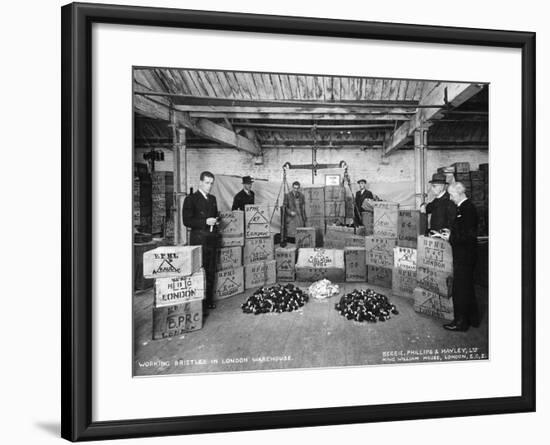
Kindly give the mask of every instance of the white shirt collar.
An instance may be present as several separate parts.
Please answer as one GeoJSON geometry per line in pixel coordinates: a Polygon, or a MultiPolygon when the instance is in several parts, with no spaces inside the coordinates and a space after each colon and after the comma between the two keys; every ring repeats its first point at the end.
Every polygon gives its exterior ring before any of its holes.
{"type": "Polygon", "coordinates": [[[468,198],[466,197],[458,203],[457,207],[460,207],[462,203],[466,201],[468,198]]]}
{"type": "Polygon", "coordinates": [[[204,198],[208,200],[208,194],[206,194],[203,190],[199,188],[199,190],[204,197],[204,198]]]}
{"type": "Polygon", "coordinates": [[[446,190],[443,190],[437,197],[437,199],[441,198],[446,192],[446,190]]]}

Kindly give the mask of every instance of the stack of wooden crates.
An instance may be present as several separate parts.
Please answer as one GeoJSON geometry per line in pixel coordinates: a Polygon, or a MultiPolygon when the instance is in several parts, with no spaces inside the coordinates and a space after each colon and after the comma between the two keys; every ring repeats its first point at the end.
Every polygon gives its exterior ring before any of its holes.
{"type": "Polygon", "coordinates": [[[273,207],[268,205],[254,205],[245,205],[245,229],[244,262],[245,290],[259,287],[275,283],[276,279],[276,263],[274,255],[274,238],[271,232],[271,217],[273,213],[273,207]]]}
{"type": "Polygon", "coordinates": [[[202,267],[202,246],[160,246],[143,254],[143,273],[146,278],[154,279],[154,302],[152,310],[152,339],[157,340],[177,336],[187,332],[202,329],[202,301],[205,296],[205,275],[202,267]]]}
{"type": "Polygon", "coordinates": [[[244,269],[242,261],[242,255],[244,244],[244,211],[235,211],[220,212],[219,230],[221,234],[221,247],[218,251],[217,260],[217,266],[218,270],[216,274],[214,297],[218,301],[244,292],[244,269]]]}
{"type": "Polygon", "coordinates": [[[441,167],[436,170],[440,173],[450,169],[454,172],[454,180],[463,183],[465,187],[467,197],[471,199],[476,208],[478,215],[478,236],[487,236],[489,228],[488,212],[489,204],[489,172],[488,163],[479,164],[478,170],[470,170],[470,162],[458,162],[449,167],[441,167]]]}

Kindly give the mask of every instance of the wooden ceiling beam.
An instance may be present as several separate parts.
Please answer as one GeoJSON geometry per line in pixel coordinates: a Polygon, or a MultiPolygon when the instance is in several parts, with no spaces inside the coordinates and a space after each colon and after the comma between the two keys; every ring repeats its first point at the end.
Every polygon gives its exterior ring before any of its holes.
{"type": "Polygon", "coordinates": [[[416,129],[442,117],[448,111],[448,107],[457,107],[482,90],[484,86],[483,84],[445,83],[441,83],[431,90],[426,96],[421,98],[420,105],[424,104],[441,103],[447,101],[447,106],[438,108],[420,108],[410,120],[405,122],[392,133],[387,139],[385,143],[384,155],[386,156],[390,154],[401,146],[405,144],[416,129]]]}
{"type": "Polygon", "coordinates": [[[271,98],[267,99],[258,97],[250,99],[208,96],[183,95],[157,91],[153,91],[137,81],[135,84],[134,93],[138,95],[145,95],[151,97],[160,97],[169,99],[177,106],[227,106],[231,107],[238,106],[252,106],[275,107],[288,106],[293,107],[297,106],[301,107],[305,107],[309,106],[314,107],[324,106],[329,107],[344,107],[351,106],[373,108],[402,107],[415,109],[418,105],[418,101],[412,100],[369,100],[359,99],[337,100],[338,101],[319,99],[320,100],[304,99],[277,99],[271,98]]]}
{"type": "MultiPolygon", "coordinates": [[[[231,119],[256,120],[304,120],[313,121],[319,120],[328,121],[332,120],[353,121],[406,121],[411,118],[411,114],[391,114],[387,113],[377,114],[363,114],[359,115],[355,114],[296,114],[292,113],[286,114],[256,113],[229,113],[207,112],[189,112],[189,117],[194,118],[221,119],[227,118],[231,119]]],[[[233,120],[233,125],[238,125],[233,120]]]]}
{"type": "MultiPolygon", "coordinates": [[[[234,128],[254,128],[259,129],[304,130],[310,131],[312,129],[312,125],[302,124],[272,123],[243,123],[239,122],[234,124],[234,128]]],[[[326,125],[320,124],[322,125],[316,125],[316,129],[320,131],[358,130],[382,129],[385,128],[394,128],[394,124],[342,124],[326,125]]]]}
{"type": "MultiPolygon", "coordinates": [[[[257,143],[251,140],[207,119],[202,118],[194,120],[186,113],[174,111],[177,125],[185,128],[191,131],[196,135],[249,153],[256,156],[260,154],[261,150],[257,143]]],[[[164,120],[170,122],[170,106],[166,104],[145,96],[134,95],[134,107],[136,111],[145,116],[151,118],[164,120]]]]}
{"type": "Polygon", "coordinates": [[[174,108],[179,111],[194,113],[217,113],[225,115],[240,113],[266,114],[348,114],[348,113],[361,115],[362,114],[368,115],[373,114],[408,114],[413,115],[416,113],[415,109],[406,108],[397,106],[393,107],[386,106],[382,107],[370,108],[355,106],[328,107],[323,105],[314,106],[274,107],[250,106],[189,106],[175,105],[174,108]]]}

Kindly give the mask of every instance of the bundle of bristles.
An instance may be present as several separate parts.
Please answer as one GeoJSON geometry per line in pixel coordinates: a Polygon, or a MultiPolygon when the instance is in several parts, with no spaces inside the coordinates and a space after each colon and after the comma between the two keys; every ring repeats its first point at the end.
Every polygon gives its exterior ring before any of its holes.
{"type": "Polygon", "coordinates": [[[335,304],[335,309],[343,316],[350,320],[361,322],[365,321],[370,322],[385,321],[391,318],[390,314],[398,315],[398,311],[395,305],[391,304],[386,296],[378,293],[370,289],[359,290],[355,289],[352,292],[342,296],[339,302],[335,304]]]}
{"type": "Polygon", "coordinates": [[[290,283],[284,285],[278,284],[268,287],[262,287],[256,290],[241,306],[244,313],[250,313],[257,314],[273,312],[278,313],[287,312],[291,312],[300,308],[309,300],[309,296],[298,287],[290,283]]]}

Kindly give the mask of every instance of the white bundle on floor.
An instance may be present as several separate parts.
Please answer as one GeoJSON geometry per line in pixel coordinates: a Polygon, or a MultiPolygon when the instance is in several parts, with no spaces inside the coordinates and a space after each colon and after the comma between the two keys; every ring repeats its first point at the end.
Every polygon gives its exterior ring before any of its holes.
{"type": "Polygon", "coordinates": [[[339,286],[331,283],[328,279],[322,279],[315,282],[309,286],[308,291],[309,294],[312,298],[321,299],[329,298],[339,293],[339,286]]]}

